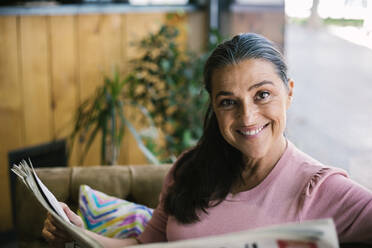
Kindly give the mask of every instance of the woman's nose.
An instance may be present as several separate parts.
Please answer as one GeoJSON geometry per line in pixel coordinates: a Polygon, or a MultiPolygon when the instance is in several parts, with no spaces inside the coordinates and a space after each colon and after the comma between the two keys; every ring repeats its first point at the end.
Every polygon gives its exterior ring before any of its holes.
{"type": "Polygon", "coordinates": [[[243,104],[242,103],[239,109],[239,118],[241,118],[244,122],[245,124],[249,124],[255,121],[257,116],[258,110],[257,106],[254,104],[250,102],[247,102],[243,104]]]}

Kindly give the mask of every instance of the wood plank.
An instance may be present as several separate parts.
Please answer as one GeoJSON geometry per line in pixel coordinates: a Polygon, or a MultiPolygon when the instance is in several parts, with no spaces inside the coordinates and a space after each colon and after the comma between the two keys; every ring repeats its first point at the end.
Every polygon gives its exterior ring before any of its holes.
{"type": "MultiPolygon", "coordinates": [[[[103,25],[103,15],[95,15],[77,15],[77,22],[78,46],[79,89],[80,104],[89,97],[93,95],[97,87],[103,83],[103,72],[104,70],[103,57],[104,59],[101,41],[101,37],[103,25]]],[[[85,160],[84,165],[96,165],[100,164],[100,143],[101,135],[98,136],[92,145],[90,151],[89,151],[85,160]]]]}
{"type": "Polygon", "coordinates": [[[115,71],[118,70],[120,74],[122,69],[125,62],[123,57],[122,34],[122,19],[120,14],[112,14],[108,15],[102,15],[102,31],[100,35],[102,48],[103,52],[103,65],[104,69],[103,71],[104,75],[111,77],[113,76],[115,71]]]}
{"type": "Polygon", "coordinates": [[[229,35],[235,35],[244,32],[252,32],[260,34],[266,37],[271,40],[278,45],[281,50],[283,49],[284,45],[284,39],[285,21],[284,8],[283,10],[247,12],[245,13],[241,12],[231,13],[230,15],[231,21],[229,25],[229,35]]]}
{"type": "Polygon", "coordinates": [[[202,11],[197,11],[199,12],[193,12],[187,13],[187,21],[186,19],[187,25],[186,36],[187,44],[188,48],[192,51],[198,53],[205,51],[207,45],[208,39],[208,24],[207,15],[206,13],[202,11]]]}
{"type": "Polygon", "coordinates": [[[73,16],[55,16],[50,18],[51,31],[50,35],[51,39],[51,62],[52,94],[53,118],[55,130],[54,137],[59,138],[63,138],[71,133],[73,126],[72,124],[74,111],[76,110],[78,98],[78,91],[76,61],[75,23],[73,16]]]}
{"type": "Polygon", "coordinates": [[[20,19],[21,58],[23,95],[24,103],[25,145],[33,145],[49,141],[51,140],[53,132],[50,83],[49,52],[47,21],[45,16],[21,16],[20,19]]]}
{"type": "Polygon", "coordinates": [[[23,144],[23,139],[22,108],[21,88],[18,73],[19,73],[18,66],[19,66],[17,40],[17,17],[0,17],[0,103],[0,135],[2,142],[0,142],[0,194],[2,197],[0,204],[0,232],[7,231],[12,228],[12,218],[9,179],[9,175],[7,153],[11,150],[21,147],[23,144]]]}
{"type": "MultiPolygon", "coordinates": [[[[69,16],[55,16],[49,17],[50,25],[51,59],[51,73],[52,95],[53,118],[54,128],[54,132],[53,137],[57,139],[66,138],[72,133],[74,116],[78,105],[79,97],[77,71],[76,24],[76,17],[71,15],[69,16]]],[[[72,153],[69,158],[69,165],[74,164],[74,165],[78,164],[79,145],[75,145],[72,153]]]]}

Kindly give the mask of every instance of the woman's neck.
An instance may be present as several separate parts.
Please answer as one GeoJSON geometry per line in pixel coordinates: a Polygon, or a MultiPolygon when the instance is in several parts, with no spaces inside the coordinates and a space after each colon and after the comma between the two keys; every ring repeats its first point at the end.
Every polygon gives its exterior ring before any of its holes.
{"type": "Polygon", "coordinates": [[[243,161],[245,164],[245,168],[242,173],[242,177],[243,181],[239,180],[233,187],[232,193],[235,194],[240,192],[249,190],[253,188],[262,182],[272,170],[280,159],[285,151],[287,146],[287,142],[286,137],[282,136],[276,145],[272,147],[268,153],[271,156],[266,156],[261,158],[255,159],[250,158],[246,157],[243,157],[243,161]]]}

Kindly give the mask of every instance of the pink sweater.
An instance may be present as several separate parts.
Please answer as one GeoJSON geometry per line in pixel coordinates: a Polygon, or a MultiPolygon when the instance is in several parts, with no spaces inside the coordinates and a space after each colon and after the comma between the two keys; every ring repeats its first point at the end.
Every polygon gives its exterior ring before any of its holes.
{"type": "MultiPolygon", "coordinates": [[[[153,216],[139,239],[142,243],[173,241],[227,233],[288,222],[298,222],[315,219],[332,217],[335,223],[340,242],[351,242],[372,243],[372,192],[349,179],[344,171],[331,167],[327,167],[297,149],[292,143],[288,141],[288,147],[270,174],[257,186],[250,190],[233,195],[229,194],[222,203],[208,209],[208,214],[199,211],[200,221],[192,224],[179,224],[175,218],[164,213],[161,202],[154,212],[153,216]]],[[[164,185],[169,184],[170,177],[168,174],[164,185]]],[[[167,189],[165,185],[163,192],[167,189]]]]}

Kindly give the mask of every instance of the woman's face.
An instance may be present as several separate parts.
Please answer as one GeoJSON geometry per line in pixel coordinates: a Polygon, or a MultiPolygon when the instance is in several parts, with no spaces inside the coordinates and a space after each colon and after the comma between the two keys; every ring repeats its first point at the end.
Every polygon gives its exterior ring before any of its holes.
{"type": "Polygon", "coordinates": [[[213,109],[216,115],[220,131],[225,140],[231,145],[242,152],[247,158],[257,159],[272,155],[277,146],[283,144],[284,138],[283,134],[286,123],[286,111],[290,104],[293,86],[293,81],[289,82],[289,90],[285,85],[277,73],[273,64],[261,59],[246,59],[234,65],[229,65],[214,71],[212,77],[212,93],[211,93],[213,109]]]}

